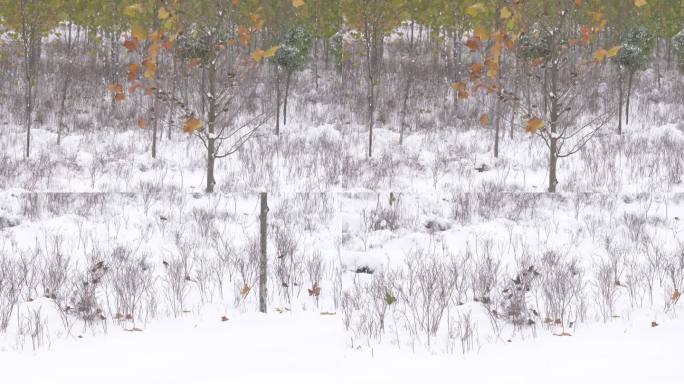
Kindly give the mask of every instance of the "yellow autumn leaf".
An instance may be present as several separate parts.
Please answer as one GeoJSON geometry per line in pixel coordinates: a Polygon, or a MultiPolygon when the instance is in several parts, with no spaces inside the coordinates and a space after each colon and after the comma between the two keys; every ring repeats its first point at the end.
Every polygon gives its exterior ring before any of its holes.
{"type": "Polygon", "coordinates": [[[479,26],[477,27],[476,27],[474,31],[474,35],[484,42],[484,41],[488,41],[490,37],[490,31],[483,27],[479,26]]]}
{"type": "Polygon", "coordinates": [[[134,25],[131,29],[131,35],[139,41],[141,41],[145,40],[147,36],[147,32],[145,29],[138,25],[134,25]]]}
{"type": "Polygon", "coordinates": [[[618,55],[622,47],[623,46],[617,46],[610,48],[606,53],[606,57],[610,58],[614,57],[618,55]]]}
{"type": "Polygon", "coordinates": [[[166,8],[162,6],[158,11],[158,18],[161,20],[166,20],[168,17],[169,19],[170,14],[166,9],[166,8]]]}
{"type": "Polygon", "coordinates": [[[466,89],[466,84],[465,84],[461,82],[456,82],[451,85],[452,89],[457,92],[465,91],[466,89]]]}
{"type": "Polygon", "coordinates": [[[477,3],[475,4],[470,6],[466,8],[465,12],[472,17],[475,17],[482,13],[486,12],[486,7],[481,3],[477,3]]]}
{"type": "Polygon", "coordinates": [[[512,14],[508,7],[503,7],[500,12],[500,15],[501,19],[505,20],[511,17],[512,15],[512,14]]]}
{"type": "Polygon", "coordinates": [[[137,3],[128,6],[124,8],[124,14],[128,17],[134,17],[138,14],[143,12],[143,7],[141,4],[137,3]]]}
{"type": "Polygon", "coordinates": [[[273,46],[264,52],[263,57],[266,58],[270,58],[274,56],[277,52],[279,50],[279,46],[273,46]]]}
{"type": "Polygon", "coordinates": [[[304,5],[305,3],[305,1],[303,0],[292,0],[292,5],[293,7],[298,8],[304,5]]]}
{"type": "Polygon", "coordinates": [[[525,131],[529,133],[533,134],[542,129],[545,125],[544,121],[538,118],[531,118],[533,119],[529,119],[525,128],[525,131]]]}

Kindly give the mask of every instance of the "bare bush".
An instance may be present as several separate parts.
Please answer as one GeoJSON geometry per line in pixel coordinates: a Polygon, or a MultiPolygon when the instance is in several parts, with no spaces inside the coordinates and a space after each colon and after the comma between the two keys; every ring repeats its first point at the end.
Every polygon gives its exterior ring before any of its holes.
{"type": "Polygon", "coordinates": [[[185,311],[186,300],[189,289],[188,283],[190,279],[187,273],[187,263],[182,257],[175,257],[164,262],[164,271],[162,276],[162,280],[164,287],[164,293],[168,304],[172,314],[176,317],[185,311]]]}
{"type": "Polygon", "coordinates": [[[6,255],[0,253],[0,333],[6,332],[14,309],[18,302],[20,295],[19,269],[15,262],[11,261],[6,255]]]}
{"type": "Polygon", "coordinates": [[[145,255],[139,256],[135,256],[131,250],[124,247],[117,247],[112,251],[109,278],[109,283],[112,288],[114,296],[116,312],[115,317],[119,320],[130,320],[134,322],[141,317],[142,303],[144,298],[153,288],[155,279],[154,279],[152,266],[147,261],[145,255]]]}
{"type": "Polygon", "coordinates": [[[545,323],[550,323],[561,326],[564,330],[567,325],[584,317],[582,310],[584,283],[583,278],[584,274],[577,260],[569,259],[564,255],[554,251],[547,251],[541,258],[541,290],[543,294],[545,313],[545,323]]]}
{"type": "Polygon", "coordinates": [[[406,307],[408,313],[406,317],[408,329],[416,336],[423,334],[429,349],[432,339],[438,331],[444,314],[452,299],[455,290],[456,270],[432,251],[421,249],[413,249],[406,258],[404,268],[395,271],[394,286],[393,290],[397,292],[397,296],[406,307]]]}

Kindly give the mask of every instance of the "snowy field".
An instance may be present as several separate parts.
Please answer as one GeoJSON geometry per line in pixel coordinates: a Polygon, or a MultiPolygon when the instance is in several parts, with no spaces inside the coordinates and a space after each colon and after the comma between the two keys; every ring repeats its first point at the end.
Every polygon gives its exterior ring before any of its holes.
{"type": "MultiPolygon", "coordinates": [[[[70,132],[58,148],[50,125],[33,130],[33,157],[23,160],[23,129],[3,120],[0,160],[0,325],[0,377],[3,383],[222,383],[226,382],[343,383],[414,382],[521,383],[684,383],[680,362],[684,339],[683,303],[679,298],[684,282],[684,189],[680,180],[684,171],[684,114],[675,91],[641,90],[633,106],[636,118],[621,137],[607,129],[575,156],[560,161],[558,194],[546,194],[546,153],[541,142],[520,132],[504,138],[499,159],[491,156],[491,131],[477,126],[419,127],[399,147],[397,131],[380,127],[376,132],[376,156],[365,158],[365,127],[312,102],[305,88],[293,98],[294,118],[278,140],[266,133],[217,165],[217,193],[203,194],[205,154],[196,140],[178,134],[161,140],[158,159],[149,158],[149,132],[105,126],[98,130],[70,132]],[[269,190],[269,314],[258,314],[258,192],[269,190]]],[[[78,117],[86,127],[93,119],[86,111],[78,117]]],[[[648,85],[654,74],[649,70],[638,81],[648,85]]]]}

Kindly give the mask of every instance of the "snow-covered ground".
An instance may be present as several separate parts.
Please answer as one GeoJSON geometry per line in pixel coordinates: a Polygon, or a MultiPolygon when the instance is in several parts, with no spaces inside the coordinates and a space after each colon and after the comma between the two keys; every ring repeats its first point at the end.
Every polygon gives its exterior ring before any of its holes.
{"type": "Polygon", "coordinates": [[[149,132],[111,128],[70,133],[58,148],[50,126],[33,130],[33,158],[23,160],[23,130],[8,123],[0,136],[0,313],[10,313],[6,332],[0,332],[0,383],[114,383],[335,382],[616,383],[684,383],[684,372],[678,364],[684,345],[684,322],[679,292],[684,286],[683,219],[684,138],[681,106],[651,101],[657,91],[643,90],[633,107],[636,118],[622,137],[606,131],[581,152],[560,162],[560,194],[546,194],[546,154],[542,142],[518,132],[504,139],[500,159],[491,157],[491,131],[476,127],[418,127],[400,148],[396,130],[377,128],[375,158],[365,159],[365,127],[346,121],[323,105],[304,102],[310,96],[302,89],[291,110],[299,111],[278,140],[267,134],[217,165],[218,192],[203,194],[204,154],[197,140],[177,134],[160,142],[159,159],[149,159],[149,132]],[[258,233],[258,191],[269,190],[269,314],[257,313],[255,246],[258,233]],[[7,312],[8,282],[10,274],[20,287],[17,306],[7,312]]]}
{"type": "Polygon", "coordinates": [[[56,342],[48,349],[20,354],[1,352],[3,382],[30,384],[98,382],[103,384],[128,382],[189,383],[222,383],[231,382],[270,383],[379,383],[454,382],[542,384],[551,382],[560,384],[589,383],[644,383],[677,384],[682,382],[681,349],[684,338],[684,323],[682,319],[664,320],[658,327],[652,328],[648,317],[642,316],[608,325],[590,327],[573,337],[542,335],[535,339],[484,346],[479,351],[464,356],[449,354],[433,354],[379,347],[357,350],[350,348],[342,324],[333,316],[321,316],[313,312],[299,314],[239,315],[224,322],[212,317],[161,321],[142,332],[126,332],[116,329],[102,336],[56,342]]]}

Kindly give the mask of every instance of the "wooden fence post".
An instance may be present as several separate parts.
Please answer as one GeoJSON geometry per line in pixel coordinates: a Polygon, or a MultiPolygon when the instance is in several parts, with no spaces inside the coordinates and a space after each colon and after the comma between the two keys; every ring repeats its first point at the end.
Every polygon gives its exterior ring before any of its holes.
{"type": "Polygon", "coordinates": [[[260,194],[261,205],[260,216],[260,249],[261,247],[260,262],[259,289],[259,306],[260,312],[265,313],[267,312],[267,282],[268,270],[267,247],[267,216],[268,210],[267,197],[267,193],[265,192],[260,194]]]}

